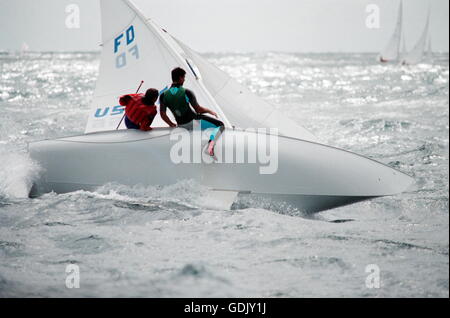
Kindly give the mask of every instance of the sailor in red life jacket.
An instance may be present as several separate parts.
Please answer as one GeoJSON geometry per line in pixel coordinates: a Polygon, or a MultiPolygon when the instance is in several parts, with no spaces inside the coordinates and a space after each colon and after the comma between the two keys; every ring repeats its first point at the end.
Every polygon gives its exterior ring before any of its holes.
{"type": "Polygon", "coordinates": [[[157,114],[157,108],[155,104],[159,97],[159,91],[155,89],[150,89],[144,94],[133,94],[125,95],[121,97],[119,102],[121,106],[125,106],[125,115],[126,113],[125,123],[128,129],[135,129],[144,131],[148,131],[152,130],[151,126],[157,114]]]}

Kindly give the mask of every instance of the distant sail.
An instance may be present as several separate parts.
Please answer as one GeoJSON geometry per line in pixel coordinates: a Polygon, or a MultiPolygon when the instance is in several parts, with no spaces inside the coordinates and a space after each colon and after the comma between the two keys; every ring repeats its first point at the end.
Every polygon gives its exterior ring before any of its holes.
{"type": "MultiPolygon", "coordinates": [[[[133,93],[141,81],[145,81],[144,88],[152,87],[162,90],[171,84],[170,71],[176,67],[182,67],[187,70],[186,87],[194,90],[200,104],[208,107],[216,112],[227,127],[250,128],[279,128],[280,134],[305,140],[316,141],[315,137],[308,131],[277,111],[269,104],[256,96],[236,82],[232,78],[209,63],[188,47],[171,36],[142,14],[130,0],[101,0],[102,24],[102,37],[103,47],[99,77],[85,133],[114,130],[122,118],[124,110],[118,103],[119,97],[123,94],[133,93]]],[[[153,124],[154,127],[167,127],[158,115],[153,124]]]]}
{"type": "Polygon", "coordinates": [[[421,36],[419,40],[412,50],[412,51],[407,54],[402,63],[403,64],[408,65],[417,64],[419,63],[423,60],[426,48],[427,43],[427,39],[429,38],[430,13],[430,11],[429,10],[425,27],[421,36]]]}
{"type": "Polygon", "coordinates": [[[426,58],[430,63],[433,59],[433,53],[432,44],[432,40],[431,35],[428,40],[427,56],[426,58]]]}
{"type": "Polygon", "coordinates": [[[380,62],[390,62],[394,61],[399,60],[400,56],[400,49],[402,33],[403,21],[403,3],[401,0],[398,14],[397,23],[393,34],[388,44],[385,49],[381,52],[380,57],[380,62]]]}

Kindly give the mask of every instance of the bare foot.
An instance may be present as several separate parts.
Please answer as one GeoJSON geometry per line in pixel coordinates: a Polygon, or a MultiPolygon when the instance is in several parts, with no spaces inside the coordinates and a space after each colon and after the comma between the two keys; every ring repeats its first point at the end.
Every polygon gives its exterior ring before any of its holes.
{"type": "Polygon", "coordinates": [[[210,141],[209,143],[208,152],[211,157],[214,157],[215,155],[214,146],[215,148],[215,141],[210,141]]]}

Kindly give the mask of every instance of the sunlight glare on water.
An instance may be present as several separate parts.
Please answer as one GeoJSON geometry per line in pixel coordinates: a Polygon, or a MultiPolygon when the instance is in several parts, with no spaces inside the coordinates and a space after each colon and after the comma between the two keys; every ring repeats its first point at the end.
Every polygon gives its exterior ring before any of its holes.
{"type": "Polygon", "coordinates": [[[0,53],[0,108],[2,115],[0,132],[0,296],[184,297],[407,297],[449,297],[449,217],[448,213],[449,115],[449,77],[448,54],[434,56],[434,61],[415,66],[379,65],[371,54],[298,54],[276,53],[254,54],[210,54],[206,57],[262,97],[274,104],[276,108],[313,132],[322,142],[373,158],[412,175],[417,181],[417,191],[393,197],[379,199],[322,213],[314,217],[266,210],[255,206],[248,209],[232,211],[215,208],[204,196],[202,187],[186,179],[171,187],[127,187],[117,184],[105,185],[93,193],[81,191],[63,195],[49,194],[37,199],[28,199],[27,194],[40,169],[27,155],[27,144],[33,141],[83,133],[98,73],[99,57],[98,53],[28,53],[24,55],[0,53]],[[73,291],[65,286],[67,264],[78,264],[81,275],[81,288],[73,291]],[[365,267],[375,263],[381,270],[382,288],[367,289],[365,267]]]}

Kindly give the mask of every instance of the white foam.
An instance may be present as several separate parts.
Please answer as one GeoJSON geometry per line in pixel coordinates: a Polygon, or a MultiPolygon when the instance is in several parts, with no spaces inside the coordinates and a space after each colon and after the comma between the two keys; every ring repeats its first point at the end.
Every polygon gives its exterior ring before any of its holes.
{"type": "Polygon", "coordinates": [[[17,153],[6,153],[2,150],[0,150],[0,160],[1,164],[0,173],[0,196],[11,198],[24,198],[28,197],[30,191],[34,181],[37,177],[41,169],[37,164],[33,162],[27,154],[17,153]]]}

